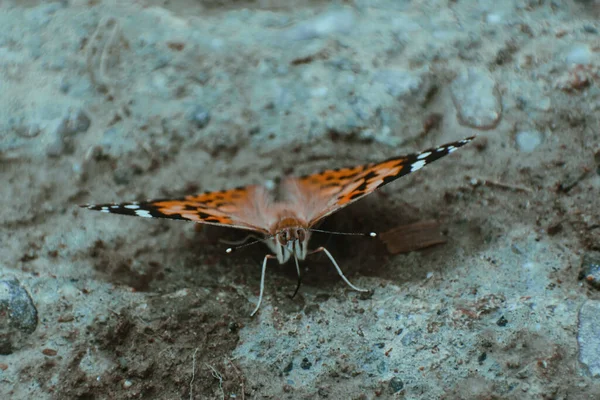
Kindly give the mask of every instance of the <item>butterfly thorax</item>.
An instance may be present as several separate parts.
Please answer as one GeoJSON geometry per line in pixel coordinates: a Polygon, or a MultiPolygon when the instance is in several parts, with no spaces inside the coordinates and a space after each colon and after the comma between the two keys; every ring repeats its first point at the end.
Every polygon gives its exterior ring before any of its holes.
{"type": "Polygon", "coordinates": [[[295,216],[290,215],[281,218],[275,223],[271,230],[274,234],[267,242],[277,257],[278,261],[282,264],[286,262],[293,256],[300,260],[305,260],[308,249],[308,242],[310,235],[306,223],[295,216]]]}

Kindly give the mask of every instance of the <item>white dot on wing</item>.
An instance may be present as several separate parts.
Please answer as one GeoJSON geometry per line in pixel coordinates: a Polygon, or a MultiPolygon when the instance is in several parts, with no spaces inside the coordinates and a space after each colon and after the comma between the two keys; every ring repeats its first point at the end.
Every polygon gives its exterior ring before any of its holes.
{"type": "Polygon", "coordinates": [[[124,206],[125,208],[135,210],[140,208],[139,205],[135,204],[129,204],[124,206]]]}
{"type": "Polygon", "coordinates": [[[428,151],[429,152],[426,152],[422,153],[417,156],[417,159],[420,160],[424,159],[430,156],[432,153],[428,151]]]}
{"type": "Polygon", "coordinates": [[[103,206],[105,207],[102,207],[99,211],[107,213],[108,213],[111,211],[107,208],[109,207],[103,206]]]}
{"type": "Polygon", "coordinates": [[[152,218],[152,216],[148,210],[136,210],[135,213],[137,216],[142,217],[148,218],[152,218]]]}
{"type": "Polygon", "coordinates": [[[456,147],[451,145],[452,146],[448,146],[447,149],[448,152],[451,153],[457,150],[457,148],[456,147]]]}
{"type": "Polygon", "coordinates": [[[117,209],[121,206],[117,205],[112,205],[110,208],[115,209],[117,209]]]}
{"type": "Polygon", "coordinates": [[[420,169],[427,164],[425,160],[420,160],[418,161],[417,161],[412,164],[411,165],[411,172],[413,172],[420,169]]]}
{"type": "Polygon", "coordinates": [[[440,147],[435,150],[437,152],[442,152],[446,150],[446,148],[444,147],[440,147]]]}

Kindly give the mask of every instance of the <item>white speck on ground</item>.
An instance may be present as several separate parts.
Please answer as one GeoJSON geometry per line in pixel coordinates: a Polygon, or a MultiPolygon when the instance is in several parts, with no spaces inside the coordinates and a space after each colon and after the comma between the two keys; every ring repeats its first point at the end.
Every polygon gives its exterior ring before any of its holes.
{"type": "Polygon", "coordinates": [[[522,152],[526,153],[530,153],[534,151],[542,144],[543,140],[543,134],[539,132],[535,131],[525,131],[516,133],[516,140],[517,148],[522,152]]]}

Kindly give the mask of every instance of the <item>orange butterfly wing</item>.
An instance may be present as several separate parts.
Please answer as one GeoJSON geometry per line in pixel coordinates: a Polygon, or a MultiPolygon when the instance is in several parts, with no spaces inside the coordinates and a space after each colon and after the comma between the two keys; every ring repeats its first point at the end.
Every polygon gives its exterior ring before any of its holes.
{"type": "Polygon", "coordinates": [[[92,205],[82,205],[82,207],[103,212],[151,218],[162,218],[184,220],[208,224],[231,227],[267,233],[267,229],[262,221],[262,215],[261,211],[266,203],[266,192],[261,186],[248,186],[227,190],[198,194],[175,199],[164,199],[125,203],[115,203],[92,205]]]}
{"type": "Polygon", "coordinates": [[[470,142],[475,137],[471,137],[463,140],[447,144],[418,153],[392,158],[382,162],[341,169],[328,170],[315,174],[294,178],[289,178],[284,183],[295,203],[299,205],[304,204],[304,210],[303,215],[311,226],[327,216],[356,201],[371,193],[377,189],[401,177],[417,170],[451,153],[460,147],[470,142]]]}
{"type": "Polygon", "coordinates": [[[315,174],[284,179],[282,183],[284,198],[282,202],[275,201],[271,192],[261,186],[251,186],[187,196],[176,199],[150,200],[139,202],[86,205],[81,206],[89,209],[103,212],[152,218],[163,218],[185,220],[201,223],[238,228],[269,234],[272,227],[282,215],[291,213],[298,216],[312,226],[325,217],[371,193],[378,188],[445,156],[471,141],[473,137],[417,153],[389,159],[385,161],[347,168],[328,170],[315,174]]]}

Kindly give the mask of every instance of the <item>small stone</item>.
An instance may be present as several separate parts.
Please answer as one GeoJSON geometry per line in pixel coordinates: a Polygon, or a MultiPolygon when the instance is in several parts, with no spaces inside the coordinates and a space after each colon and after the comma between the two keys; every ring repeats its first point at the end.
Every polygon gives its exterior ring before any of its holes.
{"type": "Polygon", "coordinates": [[[56,356],[58,352],[56,350],[48,348],[46,348],[42,350],[42,353],[47,356],[56,356]]]}
{"type": "Polygon", "coordinates": [[[420,90],[423,85],[423,78],[409,71],[403,70],[395,70],[389,69],[377,72],[372,81],[383,84],[386,90],[389,94],[397,99],[401,99],[402,98],[420,91],[420,90]]]}
{"type": "Polygon", "coordinates": [[[68,114],[60,120],[54,131],[52,141],[46,146],[46,154],[50,157],[58,157],[65,153],[70,153],[74,151],[73,136],[78,133],[83,133],[87,131],[91,125],[91,121],[86,112],[80,109],[75,110],[69,110],[68,114]]]}
{"type": "Polygon", "coordinates": [[[534,151],[538,147],[542,144],[544,138],[542,133],[535,131],[525,131],[517,133],[516,138],[516,144],[519,151],[526,153],[530,153],[534,151]]]}
{"type": "Polygon", "coordinates": [[[417,330],[413,331],[409,331],[402,337],[401,341],[402,345],[407,346],[413,345],[417,343],[419,343],[418,342],[422,335],[421,331],[417,330]]]}
{"type": "Polygon", "coordinates": [[[91,121],[89,117],[86,112],[80,109],[75,110],[69,110],[68,114],[61,120],[56,130],[56,134],[61,137],[65,138],[69,136],[72,136],[78,133],[83,133],[87,131],[91,125],[91,121]]]}
{"type": "Polygon", "coordinates": [[[309,358],[303,358],[303,359],[300,365],[302,369],[307,370],[308,370],[312,367],[312,363],[307,359],[309,358]]]}
{"type": "Polygon", "coordinates": [[[562,220],[554,220],[547,226],[546,230],[547,234],[551,236],[555,235],[562,231],[563,227],[562,226],[562,220]]]}
{"type": "Polygon", "coordinates": [[[14,279],[0,281],[0,354],[6,355],[11,353],[22,346],[22,343],[26,337],[35,331],[38,321],[38,317],[37,310],[29,294],[20,284],[19,280],[14,279]]]}
{"type": "Polygon", "coordinates": [[[504,316],[501,316],[496,323],[498,326],[503,327],[507,325],[508,321],[504,316]]]}
{"type": "Polygon", "coordinates": [[[579,278],[584,279],[587,283],[589,285],[596,289],[600,289],[600,254],[596,253],[588,253],[583,256],[581,265],[579,278]]]}
{"type": "Polygon", "coordinates": [[[73,314],[69,313],[67,313],[58,317],[57,322],[62,323],[70,322],[74,321],[75,318],[73,314]]]}
{"type": "Polygon", "coordinates": [[[71,83],[66,79],[63,79],[59,84],[59,89],[62,93],[66,94],[70,91],[71,87],[71,83]]]}
{"type": "Polygon", "coordinates": [[[201,106],[197,104],[190,112],[188,116],[188,120],[193,123],[194,123],[197,128],[201,129],[207,126],[210,121],[210,114],[208,110],[201,106]]]}
{"type": "Polygon", "coordinates": [[[566,57],[567,63],[572,64],[578,64],[587,65],[591,63],[593,54],[591,50],[588,46],[584,46],[578,45],[580,46],[574,46],[569,52],[566,57]]]}
{"type": "Polygon", "coordinates": [[[57,137],[55,136],[51,142],[46,146],[46,150],[45,151],[47,156],[50,157],[58,157],[64,153],[65,153],[67,148],[62,138],[61,137],[57,137]]]}
{"type": "Polygon", "coordinates": [[[228,324],[228,328],[229,332],[234,333],[236,333],[239,329],[240,328],[239,324],[236,322],[233,321],[228,324]]]}
{"type": "Polygon", "coordinates": [[[461,124],[477,129],[487,130],[495,128],[501,119],[502,107],[499,94],[495,82],[487,70],[476,68],[469,68],[455,79],[450,86],[453,102],[457,111],[457,116],[461,124]]]}
{"type": "Polygon", "coordinates": [[[478,357],[477,361],[481,366],[487,358],[487,354],[486,352],[482,352],[478,357]]]}
{"type": "Polygon", "coordinates": [[[284,367],[283,372],[285,374],[289,374],[293,369],[293,361],[291,361],[284,367]]]}
{"type": "Polygon", "coordinates": [[[390,380],[389,385],[389,387],[391,394],[397,393],[401,391],[404,387],[404,385],[403,381],[396,377],[394,377],[390,380]]]}
{"type": "Polygon", "coordinates": [[[37,136],[41,133],[41,129],[38,124],[33,123],[31,124],[26,124],[14,127],[14,132],[19,136],[25,138],[33,138],[37,136]]]}
{"type": "Polygon", "coordinates": [[[531,375],[531,371],[530,366],[526,366],[516,373],[516,378],[519,379],[526,379],[530,377],[531,375]]]}
{"type": "Polygon", "coordinates": [[[503,15],[495,13],[491,13],[486,16],[486,21],[487,23],[496,25],[502,23],[503,19],[503,15]]]}
{"type": "Polygon", "coordinates": [[[329,12],[311,19],[292,28],[286,34],[287,38],[294,40],[305,40],[328,36],[337,33],[349,33],[355,24],[355,20],[353,12],[349,9],[343,9],[329,12]]]}
{"type": "Polygon", "coordinates": [[[592,377],[600,377],[600,335],[597,334],[600,332],[600,301],[594,300],[588,300],[582,306],[579,312],[578,331],[577,338],[579,346],[579,359],[581,363],[587,366],[592,377]]]}

